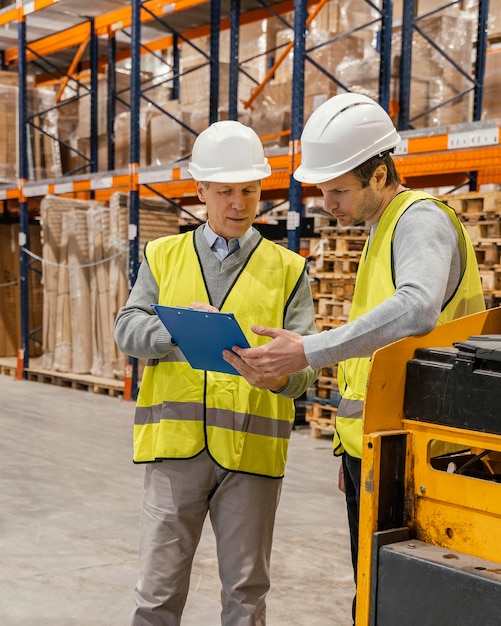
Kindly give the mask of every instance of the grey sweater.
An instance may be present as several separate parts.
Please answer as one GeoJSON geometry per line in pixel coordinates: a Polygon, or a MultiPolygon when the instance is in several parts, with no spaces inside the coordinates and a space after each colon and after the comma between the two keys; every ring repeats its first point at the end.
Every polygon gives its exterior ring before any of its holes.
{"type": "MultiPolygon", "coordinates": [[[[126,303],[120,310],[115,321],[114,331],[116,343],[121,351],[133,357],[151,359],[164,357],[175,347],[171,342],[171,336],[154,312],[150,305],[158,302],[158,286],[145,258],[140,266],[137,279],[126,303]]],[[[218,309],[228,290],[232,285],[259,239],[261,235],[253,228],[240,249],[221,261],[210,248],[204,235],[202,224],[195,232],[196,243],[210,299],[210,303],[218,309]]],[[[307,335],[318,332],[315,324],[312,296],[307,274],[304,272],[295,293],[285,312],[284,328],[303,335],[307,335]]],[[[285,397],[297,398],[312,384],[319,373],[308,367],[292,375],[287,386],[279,392],[285,397]]]]}
{"type": "MultiPolygon", "coordinates": [[[[432,201],[420,201],[408,208],[397,224],[394,236],[394,259],[396,290],[394,295],[366,314],[343,326],[304,338],[304,347],[307,360],[312,367],[319,368],[355,357],[369,357],[376,350],[404,337],[426,333],[434,328],[440,314],[442,305],[454,291],[460,279],[460,257],[457,232],[446,213],[432,201]]],[[[377,228],[374,224],[371,233],[377,228]]]]}

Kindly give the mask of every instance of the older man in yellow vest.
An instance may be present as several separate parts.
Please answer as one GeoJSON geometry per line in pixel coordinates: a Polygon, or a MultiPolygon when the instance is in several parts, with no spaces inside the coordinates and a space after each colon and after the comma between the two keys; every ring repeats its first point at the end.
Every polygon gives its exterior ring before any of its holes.
{"type": "Polygon", "coordinates": [[[198,197],[207,207],[207,222],[192,232],[160,238],[147,244],[138,277],[125,306],[120,310],[115,325],[115,339],[124,353],[147,360],[136,405],[134,432],[134,462],[146,463],[140,545],[140,578],[136,587],[132,626],[179,626],[189,587],[190,571],[205,519],[209,513],[216,540],[222,591],[222,626],[266,626],[265,598],[270,584],[269,571],[273,529],[294,415],[293,399],[300,396],[319,374],[307,365],[296,373],[268,377],[242,361],[237,364],[238,375],[193,369],[151,307],[154,303],[233,313],[253,346],[269,341],[250,332],[252,323],[278,327],[304,334],[316,333],[312,298],[303,257],[263,238],[253,226],[261,193],[261,180],[271,173],[261,142],[253,130],[234,120],[214,123],[195,140],[189,171],[197,182],[198,197]]]}

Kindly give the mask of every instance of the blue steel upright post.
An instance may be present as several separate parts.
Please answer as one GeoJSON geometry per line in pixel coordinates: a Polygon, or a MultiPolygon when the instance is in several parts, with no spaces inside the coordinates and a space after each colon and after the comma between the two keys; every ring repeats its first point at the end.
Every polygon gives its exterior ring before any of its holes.
{"type": "MultiPolygon", "coordinates": [[[[92,174],[98,171],[98,138],[99,134],[98,123],[98,58],[99,54],[98,49],[98,39],[95,32],[95,22],[93,18],[90,18],[90,76],[91,82],[90,99],[90,150],[91,170],[92,174]]],[[[90,196],[94,196],[93,191],[90,196]]]]}
{"type": "Polygon", "coordinates": [[[229,92],[228,97],[229,101],[228,106],[229,112],[228,116],[230,120],[238,120],[238,86],[239,48],[240,22],[240,0],[231,0],[230,11],[230,52],[229,75],[229,92]]]}
{"type": "Polygon", "coordinates": [[[18,168],[19,190],[19,213],[20,217],[19,232],[20,274],[21,345],[23,368],[23,375],[29,363],[29,258],[24,249],[29,247],[29,217],[28,204],[24,192],[24,184],[28,178],[28,161],[27,157],[28,145],[27,120],[28,116],[27,105],[27,70],[26,47],[26,26],[24,12],[18,22],[18,117],[18,168]]]}
{"type": "Polygon", "coordinates": [[[412,61],[412,47],[414,14],[414,0],[403,0],[401,53],[400,64],[399,102],[398,125],[398,130],[405,130],[409,129],[410,112],[411,69],[412,61]]]}
{"type": "Polygon", "coordinates": [[[379,88],[379,104],[389,113],[390,98],[391,66],[392,21],[393,0],[382,0],[381,15],[380,44],[379,88]]]}
{"type": "Polygon", "coordinates": [[[108,64],[107,87],[107,170],[115,170],[115,127],[116,105],[116,54],[117,52],[116,37],[114,32],[110,32],[108,40],[108,51],[107,58],[108,64]]]}
{"type": "Polygon", "coordinates": [[[211,0],[210,9],[210,80],[209,95],[210,99],[209,110],[209,123],[212,124],[218,120],[219,98],[219,54],[220,46],[219,42],[221,13],[221,0],[211,0]]]}
{"type": "Polygon", "coordinates": [[[180,58],[179,41],[179,37],[177,33],[174,33],[172,37],[172,55],[173,53],[172,62],[173,79],[172,82],[172,100],[178,100],[180,96],[180,58]]]}
{"type": "MultiPolygon", "coordinates": [[[[475,65],[474,70],[475,74],[473,108],[473,121],[480,121],[482,118],[483,96],[487,47],[488,45],[488,29],[489,7],[489,0],[479,0],[477,31],[477,43],[475,65]]],[[[469,187],[470,191],[476,191],[478,183],[478,172],[472,172],[470,178],[470,182],[469,187]]]]}
{"type": "MultiPolygon", "coordinates": [[[[304,120],[304,80],[307,4],[306,0],[294,0],[294,44],[292,85],[293,83],[291,110],[291,131],[290,142],[291,164],[294,169],[304,120]]],[[[300,251],[301,224],[304,208],[303,208],[301,183],[295,180],[291,172],[289,187],[289,208],[287,219],[288,248],[296,252],[300,251]]]]}
{"type": "Polygon", "coordinates": [[[479,7],[477,33],[477,49],[475,63],[475,80],[473,110],[473,121],[480,121],[482,117],[483,95],[484,80],[485,76],[486,55],[488,44],[488,30],[489,8],[489,0],[479,0],[479,7]]]}
{"type": "MultiPolygon", "coordinates": [[[[137,182],[137,170],[140,160],[140,101],[141,97],[140,86],[141,40],[141,0],[132,0],[131,60],[130,127],[130,153],[129,158],[130,180],[129,203],[129,281],[131,288],[136,281],[139,264],[139,233],[140,229],[139,216],[139,190],[137,182]]],[[[129,362],[132,367],[132,396],[136,398],[138,385],[138,363],[137,359],[130,357],[129,362]]]]}

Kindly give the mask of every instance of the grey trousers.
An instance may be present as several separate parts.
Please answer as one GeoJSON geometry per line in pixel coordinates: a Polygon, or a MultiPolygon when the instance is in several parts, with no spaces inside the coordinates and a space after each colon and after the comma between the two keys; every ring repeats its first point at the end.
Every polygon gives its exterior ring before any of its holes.
{"type": "Polygon", "coordinates": [[[205,518],[209,514],[216,541],[222,603],[221,626],[266,626],[265,598],[270,586],[269,573],[274,523],[281,490],[282,480],[225,471],[215,464],[204,451],[194,459],[165,461],[146,465],[139,549],[140,575],[134,594],[135,606],[130,626],[179,626],[188,593],[193,559],[199,542],[205,518]]]}

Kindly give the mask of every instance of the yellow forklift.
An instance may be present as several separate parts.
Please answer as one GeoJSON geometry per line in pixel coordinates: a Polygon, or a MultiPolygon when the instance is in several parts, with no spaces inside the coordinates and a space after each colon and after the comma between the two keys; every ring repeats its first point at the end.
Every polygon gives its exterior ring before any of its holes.
{"type": "Polygon", "coordinates": [[[501,307],[443,324],[426,335],[404,339],[375,352],[372,362],[364,414],[364,447],[362,465],[356,626],[501,626],[501,307]]]}

